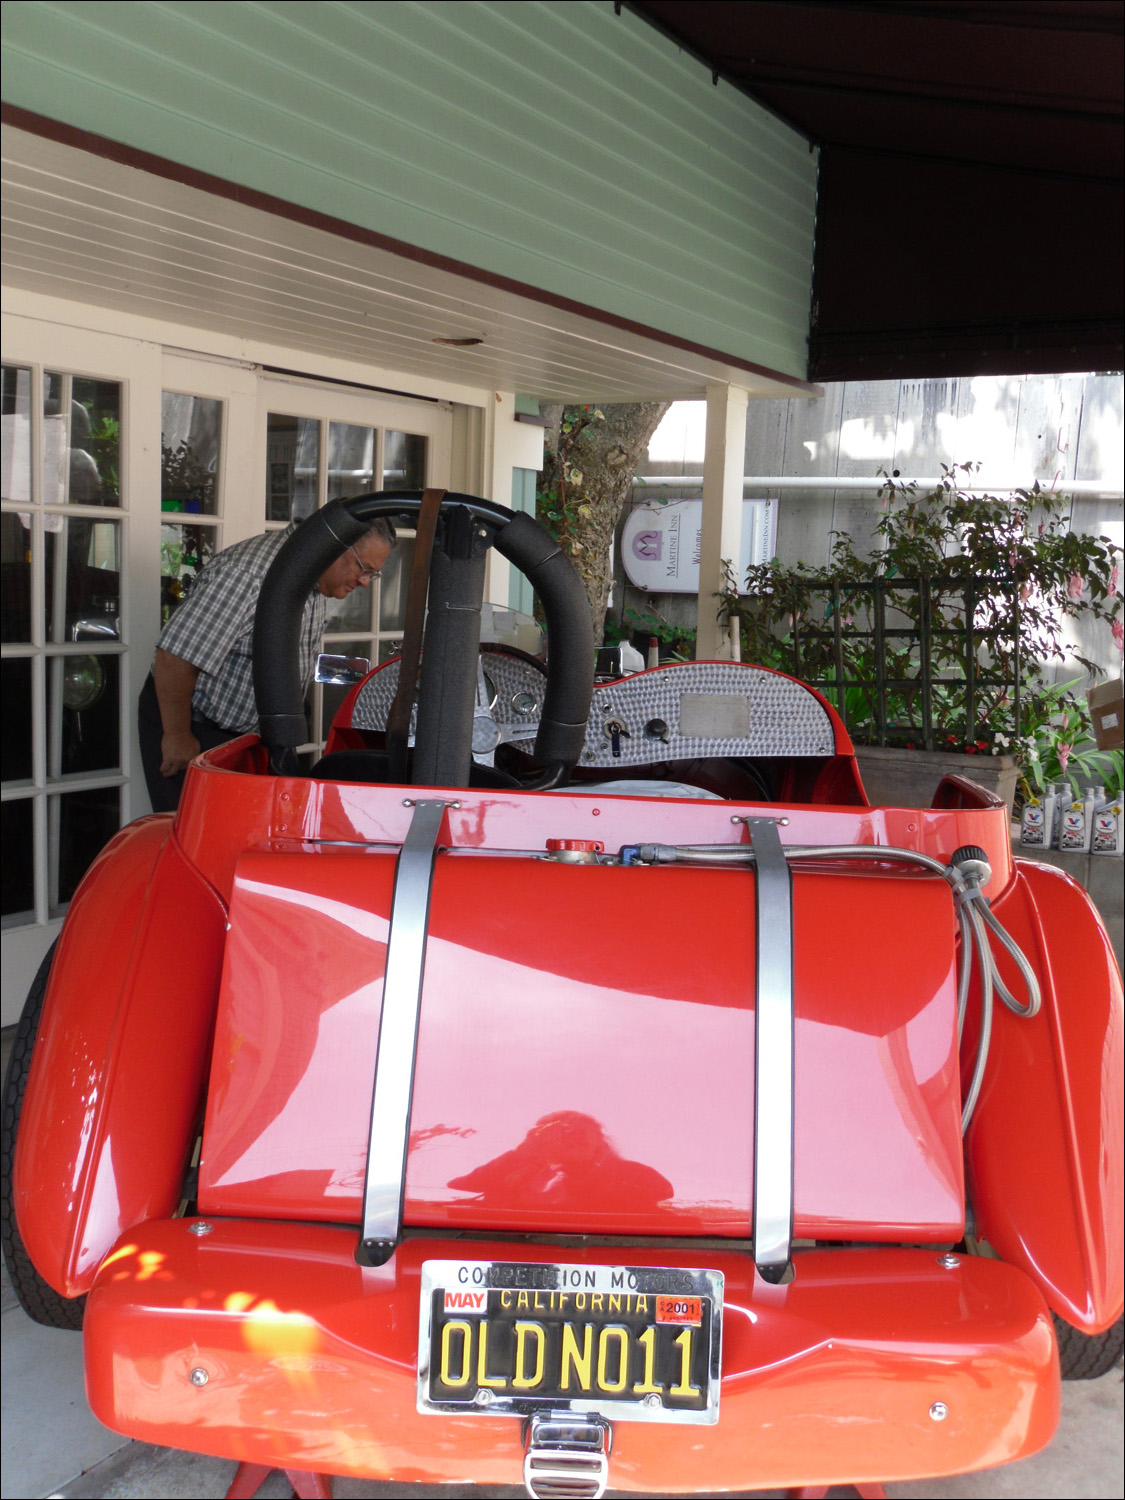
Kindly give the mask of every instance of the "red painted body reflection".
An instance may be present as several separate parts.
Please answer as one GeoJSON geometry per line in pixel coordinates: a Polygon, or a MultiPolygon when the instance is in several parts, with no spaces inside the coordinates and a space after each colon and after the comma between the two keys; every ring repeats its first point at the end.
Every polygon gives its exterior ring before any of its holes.
{"type": "Polygon", "coordinates": [[[125,828],[101,854],[78,889],[56,953],[21,1119],[13,1186],[20,1232],[39,1273],[63,1295],[86,1292],[106,1251],[125,1227],[173,1212],[182,1195],[184,1168],[194,1140],[214,1018],[225,925],[225,909],[171,838],[171,818],[154,816],[125,828]]]}
{"type": "Polygon", "coordinates": [[[520,1421],[417,1413],[420,1263],[448,1256],[716,1268],[726,1277],[719,1425],[691,1431],[623,1420],[615,1429],[611,1484],[640,1493],[916,1478],[1003,1462],[1043,1446],[1058,1416],[1057,1362],[1047,1304],[1090,1332],[1113,1322],[1122,1307],[1122,995],[1105,934],[1084,895],[1062,875],[1012,863],[1007,812],[970,786],[947,783],[930,811],[864,807],[845,742],[804,783],[842,806],[459,790],[442,823],[432,891],[405,1185],[406,1238],[382,1269],[355,1264],[396,858],[413,814],[402,789],[267,776],[261,747],[247,736],[193,766],[179,815],[140,823],[112,843],[80,887],[58,949],[15,1167],[20,1229],[42,1274],[69,1295],[92,1289],[85,1327],[90,1398],[99,1417],[132,1437],[286,1467],[424,1482],[519,1483],[520,1421]],[[548,842],[745,844],[747,814],[778,817],[785,845],[895,845],[947,860],[962,845],[982,846],[994,871],[988,898],[1043,979],[1043,1011],[1028,1021],[997,1007],[992,1054],[964,1156],[958,1117],[977,1024],[975,993],[959,1060],[956,1015],[957,929],[949,886],[931,874],[846,866],[794,867],[796,1279],[775,1288],[756,1278],[748,1245],[753,1197],[756,877],[754,869],[570,865],[543,858],[548,842]],[[207,1231],[173,1218],[205,1103],[197,1200],[207,1231]],[[1002,1258],[947,1256],[964,1235],[966,1191],[978,1233],[1002,1258]],[[594,1247],[560,1237],[607,1236],[594,1247]]]}
{"type": "Polygon", "coordinates": [[[1121,1315],[1125,1249],[1122,1221],[1125,1182],[1120,1144],[1125,1098],[1121,975],[1105,932],[1090,925],[1088,899],[1076,883],[1054,868],[1030,863],[1019,865],[1019,884],[997,908],[997,915],[1035,963],[1045,984],[1044,1011],[1031,1025],[998,1007],[986,1083],[967,1142],[967,1159],[979,1234],[1007,1261],[1024,1269],[1044,1286],[1050,1306],[1068,1321],[1093,1333],[1108,1327],[1121,1315]],[[1072,941],[1076,931],[1086,932],[1085,942],[1072,941]]]}
{"type": "MultiPolygon", "coordinates": [[[[434,876],[407,1174],[406,1218],[414,1224],[555,1232],[750,1234],[754,1092],[754,874],[749,870],[636,869],[442,855],[434,876]],[[676,912],[675,922],[637,923],[631,943],[621,944],[607,912],[676,912]]],[[[812,1237],[956,1241],[963,1229],[952,905],[945,882],[801,871],[793,879],[797,967],[795,1232],[812,1237]]],[[[393,872],[392,856],[327,850],[319,855],[249,855],[237,866],[199,1186],[202,1212],[358,1221],[393,872]]]]}
{"type": "MultiPolygon", "coordinates": [[[[102,1268],[86,1314],[87,1380],[91,1406],[102,1422],[141,1440],[274,1465],[421,1483],[519,1484],[522,1454],[519,1417],[419,1415],[415,1404],[421,1263],[450,1254],[448,1239],[411,1239],[378,1271],[358,1268],[349,1231],[314,1225],[227,1222],[198,1237],[183,1220],[148,1224],[120,1244],[102,1268]],[[191,1369],[204,1372],[207,1383],[192,1385],[191,1369]]],[[[772,1288],[757,1278],[746,1254],[707,1251],[707,1264],[725,1276],[721,1421],[685,1430],[624,1420],[614,1425],[613,1487],[643,1494],[696,1493],[703,1479],[710,1489],[827,1484],[874,1472],[900,1480],[1000,1463],[1035,1451],[1050,1440],[1057,1422],[1059,1391],[1053,1331],[1040,1295],[1021,1273],[996,1261],[962,1257],[943,1267],[931,1250],[882,1250],[798,1252],[792,1285],[772,1288]],[[945,1402],[949,1415],[941,1424],[928,1415],[934,1401],[945,1402]]],[[[607,1252],[482,1240],[458,1248],[479,1259],[605,1262],[607,1252]]],[[[630,1265],[697,1265],[693,1251],[629,1247],[630,1265]]]]}
{"type": "MultiPolygon", "coordinates": [[[[206,1079],[206,1045],[218,1002],[217,976],[225,900],[247,907],[227,935],[220,1046],[212,1054],[205,1192],[240,1210],[353,1221],[359,1194],[394,851],[411,816],[394,790],[264,777],[258,745],[248,738],[211,753],[193,771],[166,855],[167,819],[138,824],[107,848],[80,889],[61,945],[24,1113],[43,1128],[22,1131],[15,1176],[21,1229],[47,1279],[73,1296],[85,1289],[120,1230],[174,1203],[206,1079]],[[186,894],[160,913],[170,932],[134,953],[158,857],[186,894]],[[235,864],[257,846],[269,875],[235,892],[235,864]],[[300,1085],[316,1103],[313,1129],[299,1124],[300,1085]],[[278,1006],[305,986],[306,1012],[278,1006]],[[168,963],[187,944],[194,964],[168,963]],[[363,844],[351,853],[320,840],[363,844]],[[274,1117],[251,1117],[264,1099],[274,1117]]],[[[505,1224],[539,1227],[575,1223],[556,1174],[534,1204],[525,1189],[544,1135],[578,1123],[589,1135],[574,1157],[603,1153],[645,1169],[605,1212],[627,1226],[704,1225],[719,1233],[745,1233],[750,1190],[752,873],[704,872],[720,906],[675,883],[676,870],[569,869],[536,861],[487,860],[495,899],[473,858],[441,855],[408,1181],[409,1210],[422,1225],[483,1224],[506,1195],[505,1224]],[[682,1121],[695,1111],[719,1148],[685,1166],[682,1121]],[[706,1036],[666,1046],[669,1017],[702,1017],[706,1036]],[[645,929],[626,962],[613,939],[624,911],[645,929]],[[655,953],[673,966],[682,994],[650,981],[655,953]],[[553,893],[565,891],[583,925],[566,931],[553,893]],[[560,1059],[579,1090],[565,1100],[552,1093],[560,1059]],[[605,1091],[594,1107],[582,1090],[600,1068],[605,1091]],[[503,1066],[514,1036],[530,1069],[503,1066]],[[542,953],[529,933],[546,912],[542,953]],[[497,1186],[524,1142],[514,1180],[497,1186]]],[[[988,1238],[1027,1270],[1056,1308],[1089,1329],[1107,1325],[1121,1310],[1120,1146],[1121,990],[1102,929],[1084,896],[1064,877],[1041,871],[1015,881],[1003,809],[786,808],[785,843],[893,843],[945,858],[966,842],[987,849],[998,912],[1038,961],[1045,983],[1044,1014],[1031,1024],[998,1012],[993,1055],[969,1145],[970,1191],[988,1238]],[[1103,1087],[1077,1090],[1067,1081],[1077,1067],[1103,1087]],[[1021,1151],[1030,1130],[1043,1149],[1021,1151]]],[[[797,1213],[805,1232],[827,1238],[865,1219],[872,1239],[907,1215],[884,1179],[884,1111],[922,1233],[956,1235],[956,1158],[944,1071],[949,1037],[950,916],[932,881],[798,874],[798,1044],[812,1071],[797,1073],[797,1213]],[[854,1151],[844,1164],[837,1123],[845,1116],[854,1151]],[[935,902],[926,913],[899,902],[935,902]]],[[[732,804],[463,791],[448,816],[442,846],[537,849],[549,838],[601,838],[608,849],[657,833],[670,840],[730,841],[732,804]]]]}

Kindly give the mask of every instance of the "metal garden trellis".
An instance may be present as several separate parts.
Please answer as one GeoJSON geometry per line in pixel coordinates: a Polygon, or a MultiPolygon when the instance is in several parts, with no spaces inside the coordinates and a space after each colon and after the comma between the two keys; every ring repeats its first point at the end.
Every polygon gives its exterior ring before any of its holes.
{"type": "MultiPolygon", "coordinates": [[[[1011,580],[947,574],[912,578],[880,576],[852,581],[835,580],[811,591],[826,598],[824,625],[802,624],[799,612],[793,614],[790,640],[778,644],[789,652],[793,674],[823,690],[835,703],[850,732],[864,725],[867,739],[881,746],[907,737],[921,749],[937,749],[937,734],[962,724],[966,743],[976,738],[983,693],[995,688],[1000,701],[1007,693],[1014,732],[1019,733],[1021,705],[1020,590],[1011,580]],[[902,643],[915,668],[909,674],[895,673],[896,643],[902,643]],[[853,612],[866,596],[869,629],[857,624],[853,612]],[[871,642],[867,659],[856,644],[871,642]],[[982,647],[991,660],[991,668],[981,662],[982,647]],[[959,596],[960,608],[954,610],[951,596],[959,596]],[[907,723],[895,717],[906,711],[907,723]]],[[[901,665],[904,652],[898,645],[896,658],[901,665]]]]}

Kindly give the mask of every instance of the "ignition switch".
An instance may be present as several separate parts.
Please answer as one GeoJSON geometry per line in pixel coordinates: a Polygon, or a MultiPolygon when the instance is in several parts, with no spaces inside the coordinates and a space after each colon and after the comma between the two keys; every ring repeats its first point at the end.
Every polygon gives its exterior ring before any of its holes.
{"type": "Polygon", "coordinates": [[[611,742],[611,753],[614,758],[621,758],[621,736],[629,737],[630,732],[624,722],[617,718],[610,718],[603,724],[603,731],[605,735],[611,742]]]}

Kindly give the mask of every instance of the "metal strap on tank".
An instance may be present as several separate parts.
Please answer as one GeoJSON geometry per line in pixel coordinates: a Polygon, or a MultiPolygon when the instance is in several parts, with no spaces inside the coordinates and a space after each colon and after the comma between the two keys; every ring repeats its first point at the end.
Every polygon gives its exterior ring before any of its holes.
{"type": "Polygon", "coordinates": [[[790,1261],[793,1212],[794,1100],[794,997],[792,931],[792,876],[774,819],[746,818],[755,861],[757,896],[756,910],[757,958],[755,1042],[755,1106],[753,1234],[755,1261],[760,1275],[775,1284],[783,1278],[790,1261]]]}
{"type": "Polygon", "coordinates": [[[430,896],[438,836],[447,805],[457,806],[441,800],[416,800],[409,830],[398,856],[389,929],[364,1188],[362,1237],[357,1258],[365,1265],[383,1265],[393,1253],[401,1232],[406,1162],[430,896]]]}

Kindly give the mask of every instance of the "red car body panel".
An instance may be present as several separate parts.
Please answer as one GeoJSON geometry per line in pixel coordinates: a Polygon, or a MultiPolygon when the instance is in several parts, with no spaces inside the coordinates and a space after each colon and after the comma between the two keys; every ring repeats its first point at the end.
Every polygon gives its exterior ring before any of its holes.
{"type": "MultiPolygon", "coordinates": [[[[422,1483],[519,1484],[523,1447],[519,1417],[422,1415],[415,1406],[421,1263],[448,1253],[448,1240],[410,1239],[378,1270],[355,1265],[353,1235],[327,1226],[225,1220],[200,1237],[183,1220],[147,1223],[108,1256],[88,1303],[85,1328],[89,1401],[99,1420],[141,1439],[263,1464],[422,1483]]],[[[750,1463],[755,1487],[824,1484],[868,1478],[900,1481],[991,1465],[1034,1452],[1050,1440],[1058,1420],[1059,1386],[1053,1329],[1039,1293],[1021,1273],[994,1260],[959,1257],[945,1267],[931,1250],[798,1251],[792,1284],[772,1287],[756,1276],[750,1256],[732,1251],[628,1248],[629,1265],[696,1265],[701,1258],[725,1275],[722,1416],[718,1425],[680,1429],[625,1421],[614,1425],[613,1487],[644,1494],[743,1488],[750,1463]],[[939,1401],[948,1409],[943,1421],[930,1414],[939,1401]]],[[[484,1240],[461,1244],[469,1258],[535,1261],[541,1247],[484,1240]]],[[[617,1249],[566,1250],[577,1263],[612,1261],[617,1249]]]]}
{"type": "MultiPolygon", "coordinates": [[[[544,850],[547,838],[597,839],[610,851],[637,839],[640,828],[668,843],[731,842],[731,817],[763,812],[788,819],[785,843],[881,844],[916,849],[944,862],[967,843],[984,848],[993,872],[988,894],[992,900],[1009,884],[1013,870],[1009,825],[1004,807],[982,791],[983,804],[926,810],[843,805],[761,804],[630,797],[458,789],[447,794],[461,805],[449,810],[439,842],[446,846],[499,850],[544,850]]],[[[201,756],[193,765],[176,821],[176,835],[186,856],[228,900],[236,862],[245,851],[290,840],[294,849],[338,841],[399,847],[410,825],[409,788],[375,787],[330,781],[266,776],[262,768],[263,751],[249,735],[201,756]]]]}
{"type": "Polygon", "coordinates": [[[52,969],[23,1110],[13,1175],[13,1190],[21,1235],[40,1275],[65,1296],[87,1292],[109,1246],[132,1224],[173,1213],[182,1195],[184,1170],[195,1136],[212,1031],[225,929],[225,907],[183,856],[172,834],[172,818],[161,816],[138,821],[121,832],[98,857],[74,898],[52,969]]]}
{"type": "MultiPolygon", "coordinates": [[[[24,1118],[52,1128],[21,1129],[16,1174],[20,1229],[42,1274],[68,1296],[87,1291],[101,1259],[128,1224],[172,1207],[207,1073],[206,1047],[218,1002],[218,973],[224,942],[222,907],[178,853],[167,858],[197,905],[164,905],[166,948],[144,939],[145,963],[131,959],[139,921],[151,900],[148,879],[167,835],[167,818],[136,824],[106,848],[82,885],[56,959],[48,1016],[28,1086],[24,1118]],[[132,1198],[116,1186],[116,1161],[92,1192],[113,1126],[103,1114],[111,1108],[143,1140],[170,1121],[167,1158],[138,1149],[132,1198]],[[93,1061],[83,1091],[64,1106],[46,1081],[79,1044],[93,1061]],[[135,990],[150,985],[167,996],[180,986],[184,1001],[160,1008],[156,1024],[127,1002],[135,990]],[[121,1045],[139,1058],[130,1087],[107,1088],[121,1045]],[[202,958],[200,967],[169,965],[166,955],[190,940],[202,958]],[[93,975],[85,957],[90,951],[107,955],[93,975]],[[19,1188],[21,1180],[42,1184],[34,1194],[19,1188]],[[181,1022],[189,1032],[181,1048],[175,1034],[181,1022]]],[[[1107,1089],[1081,1107],[1093,1125],[1079,1146],[1053,1144],[1049,1159],[1021,1151],[1029,1096],[996,1060],[1009,1032],[1021,1057],[1050,1014],[1019,1024],[998,1006],[993,1059],[969,1144],[970,1196],[990,1243],[1023,1245],[1019,1257],[1051,1303],[1088,1327],[1105,1326],[1120,1312],[1121,1249],[1114,1213],[1098,1213],[1120,1179],[1120,1154],[1111,1150],[1113,1100],[1120,1097],[1120,987],[1102,928],[1084,895],[1056,880],[1072,901],[1065,949],[1076,984],[1093,963],[1106,998],[1089,1022],[1107,1089]],[[1015,1236],[991,1207],[1022,1180],[1026,1211],[1015,1236]],[[1095,1184],[1071,1211],[1076,1173],[1095,1184]],[[995,1139],[996,1147],[978,1151],[977,1139],[995,1139]]],[[[410,811],[385,789],[259,776],[260,747],[248,736],[202,758],[193,768],[184,805],[176,818],[176,844],[229,901],[239,854],[255,845],[280,851],[324,849],[330,839],[397,846],[406,834],[410,811]]],[[[461,790],[441,842],[473,849],[542,847],[548,837],[599,837],[610,849],[650,831],[643,815],[648,808],[667,840],[729,841],[731,819],[751,806],[541,793],[519,796],[461,790]]],[[[1003,920],[1037,953],[1039,913],[1028,907],[1027,885],[1015,883],[1003,811],[989,807],[940,810],[798,807],[787,810],[786,843],[880,843],[919,848],[945,859],[964,843],[983,846],[990,857],[1003,920]]],[[[450,1172],[442,1184],[421,1178],[426,1143],[416,1138],[407,1190],[435,1209],[421,1220],[447,1224],[450,1172]]],[[[1074,1098],[1053,1063],[1044,1067],[1034,1112],[1070,1118],[1074,1098]]],[[[948,962],[948,922],[936,940],[909,928],[909,970],[922,943],[937,941],[941,968],[948,962]]],[[[672,870],[579,871],[570,873],[658,879],[672,870]]],[[[800,1175],[796,1200],[809,1225],[821,1210],[808,1197],[800,1175]]],[[[373,852],[367,858],[389,892],[389,862],[373,852]]],[[[1068,1026],[1082,1028],[1090,1007],[1068,1008],[1068,1026]]],[[[415,1133],[450,1123],[415,1115],[415,1133]]],[[[235,932],[227,967],[250,934],[235,932]]],[[[204,1179],[209,1194],[218,1175],[206,1161],[204,1179]]],[[[869,886],[872,876],[856,876],[841,887],[869,886]]],[[[600,908],[590,930],[592,943],[606,916],[600,908]]],[[[799,1128],[795,1147],[814,1168],[799,1128]]],[[[370,1072],[366,1073],[362,1109],[369,1104],[370,1072]]],[[[817,877],[798,871],[795,885],[817,877]]],[[[221,1050],[210,1065],[221,1075],[221,1050]]]]}
{"type": "MultiPolygon", "coordinates": [[[[406,1184],[406,1220],[420,1226],[565,1233],[750,1235],[754,1103],[754,874],[751,870],[574,866],[543,860],[443,855],[434,872],[406,1184]],[[667,913],[623,945],[612,913],[667,913]]],[[[964,1228],[952,901],[945,881],[806,871],[794,873],[796,1004],[795,1233],[804,1237],[956,1242],[964,1228]]],[[[248,854],[237,866],[200,1172],[200,1211],[356,1223],[360,1217],[394,865],[391,855],[325,848],[320,854],[248,854]]]]}
{"type": "MultiPolygon", "coordinates": [[[[930,810],[867,807],[846,736],[834,715],[837,755],[798,765],[775,803],[459,789],[449,793],[434,867],[404,1194],[405,1236],[385,1266],[360,1267],[356,1255],[396,858],[411,825],[413,788],[269,775],[262,745],[247,735],[195,761],[176,817],[142,820],[111,843],[78,889],[55,957],[21,1123],[14,1184],[19,1228],[39,1273],[68,1297],[90,1291],[85,1327],[88,1388],[95,1415],[128,1436],[271,1465],[418,1482],[520,1483],[523,1453],[519,1418],[418,1412],[421,1263],[442,1258],[708,1268],[725,1276],[720,1422],[691,1428],[615,1420],[610,1484],[640,1493],[903,1480],[997,1464],[1043,1447],[1058,1420],[1058,1363],[1048,1306],[1089,1332],[1111,1325],[1122,1307],[1122,988],[1102,926],[1084,893],[1054,871],[1012,862],[1007,809],[969,783],[947,778],[930,810]],[[947,862],[964,845],[980,846],[992,867],[989,901],[1042,980],[1043,1009],[1030,1020],[997,1005],[984,1088],[964,1147],[958,1117],[980,1026],[975,987],[959,1058],[955,995],[959,936],[948,883],[927,873],[871,864],[792,865],[795,1028],[793,1280],[773,1286],[757,1275],[750,1250],[753,1163],[756,870],[566,864],[543,858],[549,839],[596,842],[612,853],[629,844],[747,844],[746,816],[777,818],[783,845],[893,846],[947,862]],[[207,1222],[174,1217],[206,1098],[197,1203],[207,1222]],[[1001,1259],[943,1253],[964,1234],[967,1195],[974,1231],[1001,1259]]],[[[1011,963],[996,949],[1000,971],[1021,995],[1011,963]]]]}
{"type": "Polygon", "coordinates": [[[1121,1210],[1125,1189],[1120,1141],[1125,1097],[1121,975],[1104,929],[1091,921],[1088,897],[1078,884],[1052,867],[1020,861],[1016,885],[995,905],[996,915],[1033,962],[1043,987],[1043,1010],[1030,1023],[997,1006],[985,1085],[966,1142],[968,1176],[978,1233],[1005,1260],[1026,1270],[1041,1286],[1051,1307],[1070,1323],[1094,1334],[1122,1316],[1125,1257],[1121,1210]]]}

